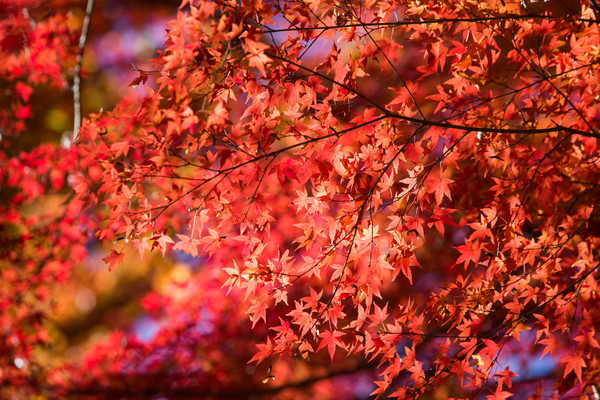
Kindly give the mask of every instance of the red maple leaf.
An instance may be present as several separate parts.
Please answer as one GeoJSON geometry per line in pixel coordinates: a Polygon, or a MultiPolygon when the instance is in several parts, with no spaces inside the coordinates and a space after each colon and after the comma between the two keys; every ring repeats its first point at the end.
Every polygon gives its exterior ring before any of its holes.
{"type": "Polygon", "coordinates": [[[112,271],[116,265],[123,261],[124,257],[124,253],[122,252],[117,252],[116,250],[112,249],[109,255],[103,258],[103,261],[109,265],[109,271],[112,271]]]}
{"type": "Polygon", "coordinates": [[[332,361],[335,353],[335,348],[339,347],[347,350],[345,343],[339,338],[343,336],[343,333],[339,331],[331,331],[327,330],[320,333],[319,336],[321,339],[319,346],[318,345],[317,351],[327,346],[332,361]]]}
{"type": "Polygon", "coordinates": [[[565,363],[565,367],[563,377],[566,377],[570,372],[574,372],[580,382],[582,381],[582,367],[586,367],[586,363],[582,357],[575,355],[567,355],[559,361],[565,363]]]}

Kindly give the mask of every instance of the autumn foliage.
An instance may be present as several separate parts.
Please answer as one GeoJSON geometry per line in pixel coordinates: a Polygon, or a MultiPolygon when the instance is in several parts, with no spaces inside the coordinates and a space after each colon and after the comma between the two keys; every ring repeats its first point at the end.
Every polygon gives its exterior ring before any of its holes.
{"type": "Polygon", "coordinates": [[[52,90],[67,97],[78,51],[79,27],[60,12],[41,15],[33,24],[23,5],[0,4],[8,16],[0,23],[0,88],[11,95],[0,100],[0,210],[0,270],[2,274],[0,344],[1,394],[58,398],[419,398],[598,398],[600,389],[599,298],[600,258],[600,9],[596,1],[532,0],[229,1],[185,0],[166,29],[166,43],[130,86],[144,86],[147,95],[137,101],[127,97],[111,110],[88,114],[72,145],[44,140],[34,144],[36,93],[52,90]],[[70,272],[92,262],[116,274],[148,259],[187,264],[185,277],[158,289],[143,286],[136,300],[142,312],[159,322],[154,335],[143,340],[127,324],[88,345],[79,359],[53,363],[39,356],[37,349],[53,346],[51,290],[68,281],[70,272]],[[91,245],[105,244],[100,257],[90,257],[91,245]]]}

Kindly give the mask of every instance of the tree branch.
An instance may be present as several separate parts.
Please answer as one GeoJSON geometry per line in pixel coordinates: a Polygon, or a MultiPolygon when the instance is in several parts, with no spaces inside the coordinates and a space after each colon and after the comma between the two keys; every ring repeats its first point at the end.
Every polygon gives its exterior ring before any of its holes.
{"type": "Polygon", "coordinates": [[[79,52],[77,56],[73,86],[74,114],[73,137],[72,144],[78,141],[79,131],[81,124],[81,95],[80,91],[81,79],[81,74],[83,58],[91,17],[92,9],[93,11],[94,0],[87,0],[86,12],[79,40],[79,52]]]}
{"type": "MultiPolygon", "coordinates": [[[[341,369],[330,371],[298,381],[284,383],[280,385],[271,387],[265,386],[256,386],[245,389],[221,390],[213,390],[200,387],[172,387],[169,380],[162,376],[151,377],[146,375],[142,379],[152,378],[151,382],[164,383],[151,387],[141,387],[134,385],[124,385],[119,387],[103,385],[92,385],[85,387],[68,389],[65,394],[78,396],[101,395],[107,398],[122,397],[153,396],[162,395],[180,399],[187,398],[246,398],[258,395],[272,395],[288,389],[301,389],[309,387],[321,381],[344,375],[350,375],[374,368],[363,361],[341,369]]],[[[128,380],[131,376],[123,376],[123,381],[128,380]]],[[[57,386],[48,389],[61,391],[57,386]]]]}
{"type": "Polygon", "coordinates": [[[596,1],[597,0],[591,0],[591,4],[593,5],[595,13],[599,16],[600,16],[600,7],[596,1]]]}
{"type": "Polygon", "coordinates": [[[436,121],[405,116],[392,111],[379,104],[370,97],[349,86],[315,70],[293,61],[279,56],[271,52],[264,52],[267,56],[285,63],[287,63],[340,87],[355,95],[381,112],[387,117],[405,121],[411,123],[448,129],[453,129],[465,131],[479,131],[483,133],[514,134],[541,134],[558,132],[562,131],[587,137],[598,138],[598,134],[594,131],[589,132],[556,124],[553,128],[541,128],[537,129],[533,128],[492,128],[477,126],[468,126],[455,124],[443,121],[436,121]]]}

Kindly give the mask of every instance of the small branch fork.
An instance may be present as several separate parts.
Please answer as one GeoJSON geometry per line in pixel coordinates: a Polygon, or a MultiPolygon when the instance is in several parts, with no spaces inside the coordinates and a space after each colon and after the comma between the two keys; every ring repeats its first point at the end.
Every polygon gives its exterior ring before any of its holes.
{"type": "Polygon", "coordinates": [[[72,143],[76,143],[78,139],[81,122],[81,74],[84,51],[85,49],[87,38],[94,2],[94,0],[87,0],[86,12],[83,23],[82,29],[79,40],[79,50],[76,61],[75,71],[73,85],[74,116],[73,133],[73,138],[72,143]]]}

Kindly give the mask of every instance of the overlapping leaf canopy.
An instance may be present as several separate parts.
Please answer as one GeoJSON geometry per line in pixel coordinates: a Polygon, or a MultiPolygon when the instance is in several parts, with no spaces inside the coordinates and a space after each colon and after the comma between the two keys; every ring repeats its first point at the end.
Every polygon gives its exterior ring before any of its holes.
{"type": "MultiPolygon", "coordinates": [[[[67,202],[99,223],[97,238],[115,243],[105,260],[113,270],[130,250],[185,256],[201,264],[201,271],[168,296],[149,295],[143,305],[166,320],[155,339],[145,344],[120,335],[90,352],[84,363],[89,374],[68,368],[51,379],[59,394],[138,396],[151,392],[169,397],[244,397],[248,392],[222,390],[244,380],[227,372],[234,364],[227,356],[243,346],[238,332],[251,328],[266,339],[255,349],[243,348],[252,365],[268,365],[265,383],[301,365],[306,381],[268,388],[262,394],[278,396],[283,390],[355,371],[376,370],[373,396],[397,398],[495,398],[593,395],[599,391],[598,294],[600,227],[598,187],[600,183],[599,125],[600,117],[600,9],[595,2],[485,0],[401,1],[197,1],[184,1],[177,18],[169,23],[166,46],[133,84],[147,84],[148,96],[139,104],[124,102],[113,110],[90,116],[84,123],[75,150],[63,151],[79,163],[68,172],[68,182],[77,194],[67,202]],[[341,367],[333,372],[322,366],[331,361],[341,367]],[[310,375],[311,366],[325,373],[310,375]]],[[[28,94],[20,92],[12,111],[25,114],[28,94]]],[[[319,393],[336,398],[331,386],[319,393]]],[[[351,394],[340,389],[340,398],[351,394]]]]}
{"type": "Polygon", "coordinates": [[[593,3],[566,7],[553,0],[535,14],[516,1],[244,2],[240,3],[198,1],[189,3],[170,26],[168,47],[159,55],[153,75],[158,87],[151,90],[142,107],[92,119],[85,128],[85,145],[106,172],[99,199],[109,209],[101,237],[127,239],[141,252],[152,248],[207,255],[206,268],[221,268],[229,275],[224,287],[245,292],[253,324],[268,322],[273,332],[252,360],[259,362],[276,356],[305,357],[326,348],[332,360],[347,352],[380,364],[377,394],[414,398],[442,387],[459,396],[476,394],[496,396],[511,390],[511,372],[503,368],[511,353],[526,350],[529,358],[551,353],[555,357],[547,377],[559,393],[588,393],[597,380],[598,344],[596,340],[599,213],[598,207],[599,35],[593,3]]]}

